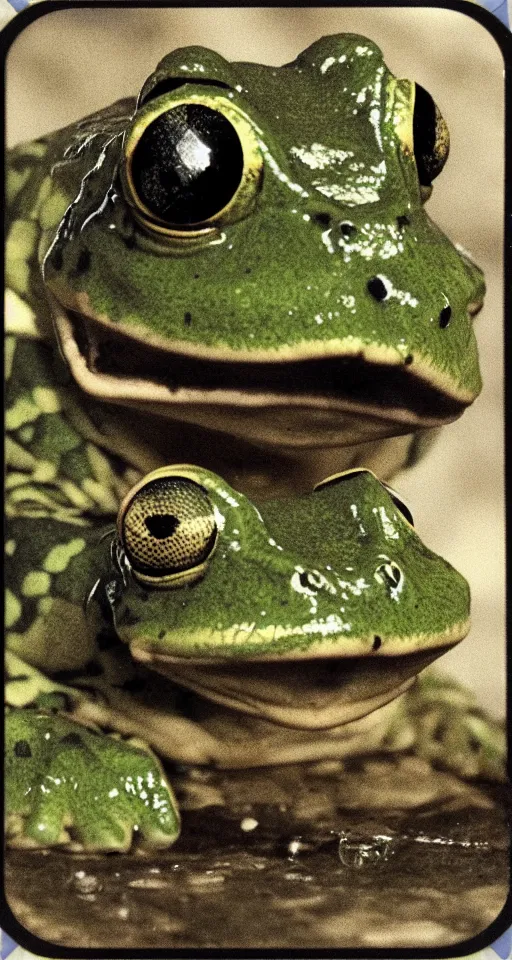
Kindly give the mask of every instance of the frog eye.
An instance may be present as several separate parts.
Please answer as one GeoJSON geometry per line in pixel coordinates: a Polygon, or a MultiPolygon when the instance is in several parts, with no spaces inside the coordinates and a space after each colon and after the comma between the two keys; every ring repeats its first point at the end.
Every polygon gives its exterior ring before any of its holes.
{"type": "Polygon", "coordinates": [[[134,488],[121,506],[118,519],[118,534],[135,578],[147,584],[158,587],[166,587],[197,579],[204,571],[207,562],[216,547],[217,529],[213,505],[206,491],[196,482],[186,477],[162,474],[162,470],[156,472],[160,475],[153,479],[149,478],[134,488]]]}
{"type": "Polygon", "coordinates": [[[439,175],[443,168],[447,159],[449,151],[449,133],[447,125],[432,97],[422,86],[416,83],[415,88],[413,123],[413,132],[414,152],[420,185],[424,187],[429,187],[433,179],[439,175]]]}
{"type": "Polygon", "coordinates": [[[376,479],[372,471],[365,468],[352,468],[332,475],[317,483],[313,489],[313,493],[325,487],[335,485],[358,474],[369,474],[376,479]]]}
{"type": "Polygon", "coordinates": [[[254,205],[259,189],[263,163],[254,129],[242,110],[225,97],[197,93],[186,99],[175,101],[180,92],[159,96],[142,107],[125,139],[121,177],[126,196],[137,217],[147,228],[172,236],[185,236],[242,219],[254,205]]]}
{"type": "Polygon", "coordinates": [[[386,483],[381,481],[382,486],[384,487],[390,496],[394,504],[410,526],[414,528],[414,521],[412,513],[406,503],[394,489],[386,483]]]}

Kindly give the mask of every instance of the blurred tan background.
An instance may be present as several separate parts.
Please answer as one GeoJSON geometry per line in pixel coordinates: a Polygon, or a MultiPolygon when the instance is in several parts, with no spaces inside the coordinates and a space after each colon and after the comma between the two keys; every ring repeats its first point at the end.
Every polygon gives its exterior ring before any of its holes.
{"type": "Polygon", "coordinates": [[[475,20],[453,11],[436,9],[347,8],[305,8],[72,10],[49,13],[23,31],[9,51],[7,69],[7,134],[9,143],[29,139],[77,119],[121,97],[134,94],[162,56],[175,47],[190,44],[209,45],[229,59],[250,60],[278,65],[290,61],[306,46],[324,34],[346,31],[364,34],[380,44],[391,71],[418,81],[432,93],[450,127],[452,146],[450,160],[435,186],[428,210],[444,231],[470,251],[485,271],[488,287],[487,304],[477,320],[484,384],[483,394],[458,423],[448,427],[426,460],[394,483],[413,509],[417,530],[429,547],[440,553],[466,576],[473,591],[473,626],[469,637],[440,663],[476,691],[481,703],[495,715],[504,714],[505,676],[503,401],[503,229],[504,131],[503,60],[494,39],[475,20]]]}

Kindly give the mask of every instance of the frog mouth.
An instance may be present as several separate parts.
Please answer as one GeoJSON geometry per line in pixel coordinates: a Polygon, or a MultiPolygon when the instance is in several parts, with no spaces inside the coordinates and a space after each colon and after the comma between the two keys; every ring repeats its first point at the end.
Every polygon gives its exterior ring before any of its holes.
{"type": "MultiPolygon", "coordinates": [[[[352,657],[280,662],[257,661],[220,664],[216,661],[197,663],[151,655],[151,669],[208,699],[229,708],[298,730],[326,730],[349,723],[373,712],[402,694],[414,683],[416,675],[435,659],[451,648],[452,644],[438,649],[413,652],[388,658],[352,657]]],[[[147,659],[143,651],[132,649],[133,657],[145,663],[147,659]]]]}
{"type": "Polygon", "coordinates": [[[200,349],[186,342],[169,342],[83,312],[66,308],[49,293],[59,343],[76,381],[88,394],[110,402],[135,407],[149,413],[215,427],[224,421],[227,432],[235,432],[228,412],[235,410],[239,435],[246,435],[247,421],[256,415],[273,417],[274,430],[282,433],[289,446],[335,444],[355,443],[376,437],[404,433],[414,428],[437,427],[457,419],[476,394],[458,388],[448,375],[430,368],[419,359],[412,363],[395,350],[361,345],[354,338],[320,344],[316,353],[313,344],[306,355],[287,351],[247,354],[227,349],[200,349]],[[307,425],[303,435],[291,421],[294,407],[307,425]],[[312,443],[313,434],[325,434],[318,444],[312,443]],[[283,411],[283,423],[278,422],[283,411]]]}

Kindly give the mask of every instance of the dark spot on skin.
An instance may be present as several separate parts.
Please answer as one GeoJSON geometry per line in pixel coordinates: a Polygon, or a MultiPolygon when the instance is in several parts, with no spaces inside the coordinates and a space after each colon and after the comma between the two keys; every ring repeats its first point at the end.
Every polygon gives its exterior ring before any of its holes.
{"type": "Polygon", "coordinates": [[[146,517],[144,521],[146,527],[150,534],[157,539],[166,539],[174,533],[179,525],[179,520],[171,514],[165,515],[154,515],[146,517]]]}
{"type": "Polygon", "coordinates": [[[468,741],[468,746],[471,751],[475,753],[480,751],[480,744],[478,740],[475,738],[471,737],[468,741]]]}
{"type": "Polygon", "coordinates": [[[14,756],[21,758],[31,758],[32,754],[31,748],[27,740],[18,740],[14,745],[14,756]]]}
{"type": "Polygon", "coordinates": [[[125,237],[123,242],[127,248],[128,249],[132,249],[135,247],[136,243],[135,236],[133,235],[131,236],[125,237]]]}
{"type": "Polygon", "coordinates": [[[91,255],[89,251],[84,247],[80,252],[76,262],[75,271],[76,274],[80,275],[87,272],[89,270],[91,261],[91,255]]]}
{"type": "Polygon", "coordinates": [[[452,308],[448,305],[442,309],[439,316],[439,325],[442,330],[447,327],[450,321],[452,313],[452,308]]]}
{"type": "Polygon", "coordinates": [[[136,676],[123,682],[122,689],[128,692],[136,693],[141,691],[146,687],[146,682],[141,678],[136,676]]]}
{"type": "Polygon", "coordinates": [[[441,722],[434,731],[433,735],[433,739],[438,743],[442,743],[446,736],[448,731],[448,726],[446,722],[441,722]]]}
{"type": "Polygon", "coordinates": [[[374,638],[373,645],[372,649],[375,651],[379,650],[382,644],[382,640],[380,636],[375,636],[374,638]]]}
{"type": "Polygon", "coordinates": [[[164,639],[166,635],[166,632],[163,630],[159,632],[158,637],[160,640],[164,639]]]}
{"type": "Polygon", "coordinates": [[[344,237],[349,238],[357,233],[357,229],[353,223],[347,222],[342,222],[340,225],[340,231],[344,237]]]}
{"type": "Polygon", "coordinates": [[[61,249],[58,247],[53,250],[50,260],[53,268],[57,272],[62,269],[63,265],[63,254],[61,249]]]}
{"type": "Polygon", "coordinates": [[[329,226],[331,222],[331,217],[329,213],[323,212],[317,212],[319,213],[312,214],[311,218],[313,221],[321,226],[325,227],[329,226]]]}
{"type": "Polygon", "coordinates": [[[370,278],[367,284],[367,288],[372,297],[376,300],[380,302],[386,299],[387,295],[387,290],[385,285],[381,279],[377,276],[370,278]]]}
{"type": "Polygon", "coordinates": [[[188,327],[191,325],[192,321],[192,316],[190,312],[185,312],[184,317],[184,325],[188,327]]]}
{"type": "Polygon", "coordinates": [[[412,354],[408,354],[404,359],[404,365],[408,365],[407,366],[412,364],[414,359],[412,354]]]}
{"type": "Polygon", "coordinates": [[[250,267],[246,267],[245,269],[245,273],[248,274],[249,274],[253,271],[252,270],[250,267]]]}
{"type": "Polygon", "coordinates": [[[59,743],[64,744],[78,748],[86,748],[82,738],[78,733],[74,732],[70,732],[60,739],[59,743]]]}
{"type": "Polygon", "coordinates": [[[200,278],[200,274],[196,273],[195,275],[194,273],[194,279],[198,279],[200,278]]]}
{"type": "Polygon", "coordinates": [[[406,226],[410,225],[411,221],[409,217],[410,216],[403,214],[405,215],[399,215],[397,218],[397,222],[398,226],[402,228],[406,226]]]}

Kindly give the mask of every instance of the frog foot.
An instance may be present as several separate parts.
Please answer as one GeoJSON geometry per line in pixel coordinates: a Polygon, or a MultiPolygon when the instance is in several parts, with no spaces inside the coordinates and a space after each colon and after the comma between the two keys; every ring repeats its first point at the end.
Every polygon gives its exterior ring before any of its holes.
{"type": "Polygon", "coordinates": [[[435,671],[427,670],[417,678],[415,686],[404,697],[403,705],[408,719],[414,730],[414,752],[435,765],[451,771],[464,778],[470,779],[479,778],[502,782],[506,781],[506,738],[504,725],[489,715],[479,706],[473,692],[450,678],[435,671]]]}
{"type": "Polygon", "coordinates": [[[128,741],[87,728],[58,715],[29,709],[14,709],[6,713],[6,833],[8,845],[20,848],[58,847],[72,851],[128,851],[133,843],[140,849],[158,849],[170,847],[179,834],[179,815],[174,797],[158,761],[143,743],[132,739],[128,741]]]}

